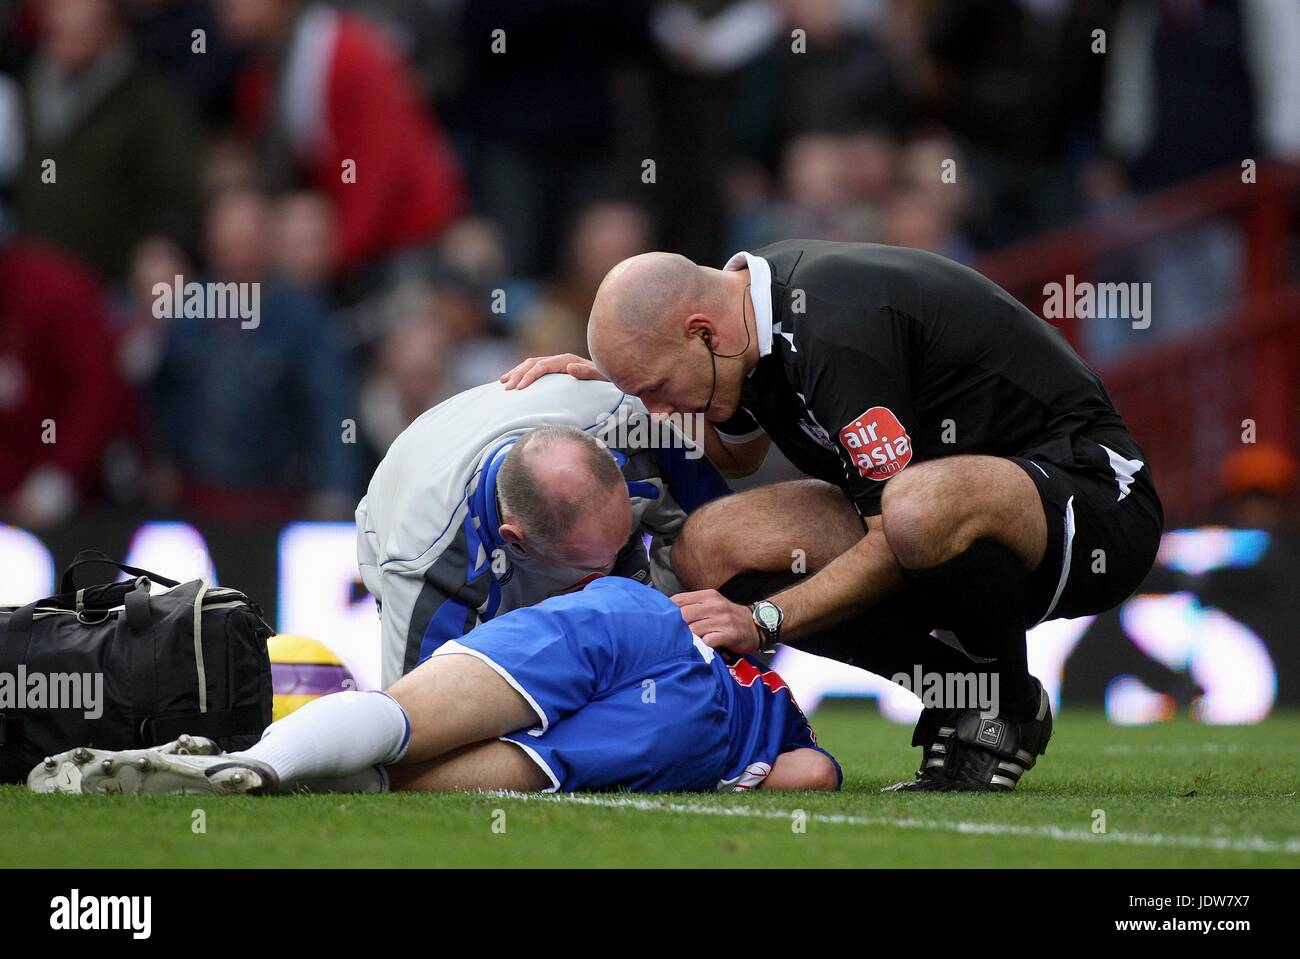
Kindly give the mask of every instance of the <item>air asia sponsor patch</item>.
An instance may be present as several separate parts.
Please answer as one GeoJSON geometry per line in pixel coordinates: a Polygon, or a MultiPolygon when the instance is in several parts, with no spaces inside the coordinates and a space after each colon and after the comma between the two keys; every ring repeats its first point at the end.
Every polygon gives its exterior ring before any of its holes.
{"type": "Polygon", "coordinates": [[[887,480],[908,465],[912,457],[911,439],[896,416],[886,407],[877,406],[868,409],[840,430],[839,439],[862,476],[878,481],[887,480]]]}

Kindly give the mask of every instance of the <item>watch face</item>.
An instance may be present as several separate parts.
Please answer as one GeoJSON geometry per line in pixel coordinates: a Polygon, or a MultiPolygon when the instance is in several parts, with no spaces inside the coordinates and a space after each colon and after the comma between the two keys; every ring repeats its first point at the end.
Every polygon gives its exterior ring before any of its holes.
{"type": "Polygon", "coordinates": [[[778,628],[782,618],[779,609],[770,603],[765,603],[757,606],[755,611],[757,620],[765,629],[774,630],[778,628]]]}

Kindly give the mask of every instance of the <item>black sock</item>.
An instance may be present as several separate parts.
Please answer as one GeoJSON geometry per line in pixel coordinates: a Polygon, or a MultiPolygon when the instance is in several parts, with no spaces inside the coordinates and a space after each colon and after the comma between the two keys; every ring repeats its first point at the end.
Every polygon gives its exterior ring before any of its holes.
{"type": "Polygon", "coordinates": [[[906,591],[916,593],[934,613],[936,624],[952,629],[969,655],[996,661],[988,665],[999,673],[1000,714],[1017,722],[1034,718],[1039,705],[1038,687],[1028,672],[1024,621],[1026,601],[1027,575],[1019,558],[1011,549],[995,541],[982,538],[960,554],[931,569],[921,571],[901,569],[906,591]]]}
{"type": "Polygon", "coordinates": [[[804,575],[784,570],[777,572],[769,572],[754,570],[748,570],[738,573],[721,586],[718,591],[725,597],[735,603],[747,605],[769,598],[777,593],[790,587],[803,580],[804,575]]]}

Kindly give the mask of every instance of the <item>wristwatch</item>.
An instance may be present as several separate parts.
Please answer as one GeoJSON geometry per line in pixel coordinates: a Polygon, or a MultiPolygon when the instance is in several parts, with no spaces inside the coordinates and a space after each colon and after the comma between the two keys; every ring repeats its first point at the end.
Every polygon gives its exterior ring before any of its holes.
{"type": "Polygon", "coordinates": [[[781,608],[769,600],[762,600],[751,605],[752,617],[761,639],[759,652],[767,654],[774,653],[779,642],[780,629],[784,618],[781,608]]]}

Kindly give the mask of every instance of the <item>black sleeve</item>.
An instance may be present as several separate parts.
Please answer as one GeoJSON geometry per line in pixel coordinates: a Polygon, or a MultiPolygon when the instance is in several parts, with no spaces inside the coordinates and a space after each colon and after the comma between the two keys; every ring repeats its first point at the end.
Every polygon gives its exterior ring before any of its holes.
{"type": "Polygon", "coordinates": [[[797,340],[796,355],[802,360],[809,409],[830,437],[846,466],[847,491],[862,517],[880,514],[880,500],[885,482],[908,465],[913,458],[911,431],[918,428],[912,400],[911,377],[912,356],[910,320],[895,310],[881,309],[865,314],[839,310],[818,317],[817,331],[797,340]]]}
{"type": "Polygon", "coordinates": [[[764,431],[754,416],[741,405],[730,418],[720,424],[715,424],[715,430],[724,443],[738,444],[745,443],[764,435],[764,431]]]}

